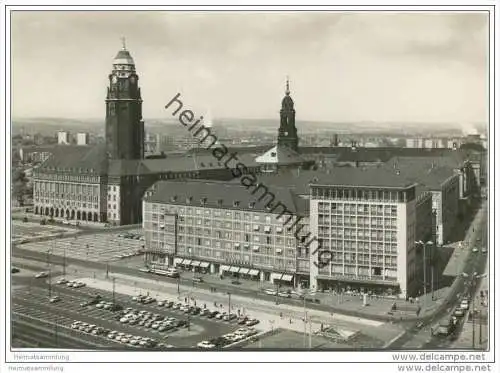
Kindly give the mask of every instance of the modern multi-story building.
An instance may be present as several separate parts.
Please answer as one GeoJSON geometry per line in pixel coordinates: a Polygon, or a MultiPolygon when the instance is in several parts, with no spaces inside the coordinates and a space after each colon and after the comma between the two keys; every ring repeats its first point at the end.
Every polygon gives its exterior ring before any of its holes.
{"type": "Polygon", "coordinates": [[[430,157],[423,159],[408,157],[397,157],[388,162],[386,168],[390,169],[391,167],[399,172],[401,176],[416,183],[424,189],[432,193],[432,199],[435,227],[433,228],[435,233],[435,241],[437,245],[442,245],[449,241],[453,235],[453,231],[463,210],[460,205],[461,199],[465,205],[475,187],[474,174],[472,168],[468,162],[462,163],[451,162],[449,158],[434,158],[430,157]]]}
{"type": "Polygon", "coordinates": [[[143,222],[149,263],[154,265],[181,266],[191,270],[238,276],[253,273],[255,280],[274,283],[285,280],[288,285],[310,286],[314,290],[333,288],[367,289],[376,292],[392,292],[401,296],[415,295],[420,287],[419,276],[421,263],[415,241],[432,238],[432,195],[393,170],[338,168],[327,174],[310,171],[296,171],[272,175],[262,174],[253,188],[246,188],[236,181],[220,182],[196,180],[187,183],[171,181],[155,183],[155,192],[144,199],[143,222]],[[296,182],[287,186],[287,180],[296,182]]]}
{"type": "Polygon", "coordinates": [[[232,182],[223,182],[192,180],[188,182],[162,181],[157,183],[155,192],[144,199],[143,216],[143,224],[148,260],[153,265],[180,266],[196,271],[204,271],[226,275],[251,278],[272,283],[282,281],[290,285],[297,281],[297,256],[305,257],[305,253],[298,253],[298,241],[296,232],[285,228],[285,222],[293,215],[307,221],[308,202],[293,193],[290,189],[259,187],[250,190],[243,185],[232,182]]]}
{"type": "Polygon", "coordinates": [[[416,193],[416,184],[409,181],[395,172],[381,169],[336,169],[328,175],[320,176],[311,183],[310,220],[311,233],[321,239],[321,250],[311,252],[310,281],[312,289],[337,288],[352,288],[376,291],[390,291],[403,297],[413,294],[418,287],[416,266],[417,260],[415,246],[417,227],[417,206],[426,202],[430,196],[418,199],[416,193]]]}

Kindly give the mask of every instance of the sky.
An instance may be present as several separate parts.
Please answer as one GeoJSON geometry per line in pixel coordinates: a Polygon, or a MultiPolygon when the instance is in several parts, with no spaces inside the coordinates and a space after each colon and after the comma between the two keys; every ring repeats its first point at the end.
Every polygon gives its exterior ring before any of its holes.
{"type": "Polygon", "coordinates": [[[135,61],[142,93],[144,119],[172,117],[163,107],[179,92],[186,108],[191,108],[197,117],[209,111],[214,118],[277,118],[288,75],[298,120],[339,122],[362,121],[395,122],[464,122],[487,123],[488,114],[488,13],[377,13],[299,12],[261,13],[211,12],[58,12],[14,11],[11,18],[12,117],[104,118],[106,89],[113,59],[121,47],[121,37],[125,37],[127,47],[135,61]]]}

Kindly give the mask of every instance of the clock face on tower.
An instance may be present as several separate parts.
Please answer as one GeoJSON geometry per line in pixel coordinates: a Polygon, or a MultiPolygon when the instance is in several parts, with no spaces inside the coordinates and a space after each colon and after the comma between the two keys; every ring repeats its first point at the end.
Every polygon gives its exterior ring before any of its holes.
{"type": "Polygon", "coordinates": [[[288,132],[286,130],[284,133],[285,136],[288,136],[288,132]]]}
{"type": "Polygon", "coordinates": [[[117,77],[118,76],[114,75],[112,77],[112,83],[115,84],[117,83],[117,77]]]}

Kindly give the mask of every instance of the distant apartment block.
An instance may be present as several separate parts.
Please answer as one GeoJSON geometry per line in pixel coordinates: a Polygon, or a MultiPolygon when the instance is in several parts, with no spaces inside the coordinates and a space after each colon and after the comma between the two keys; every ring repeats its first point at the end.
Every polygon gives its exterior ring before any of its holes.
{"type": "Polygon", "coordinates": [[[77,133],[77,145],[89,145],[89,134],[87,133],[77,133]]]}
{"type": "Polygon", "coordinates": [[[58,143],[58,144],[65,145],[70,144],[70,140],[69,133],[65,131],[60,131],[57,133],[58,143]]]}

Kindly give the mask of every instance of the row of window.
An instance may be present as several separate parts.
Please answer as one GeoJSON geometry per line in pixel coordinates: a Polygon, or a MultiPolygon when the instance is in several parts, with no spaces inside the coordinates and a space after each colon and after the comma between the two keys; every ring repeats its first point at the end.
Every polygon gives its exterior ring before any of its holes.
{"type": "Polygon", "coordinates": [[[64,206],[71,206],[85,208],[91,208],[98,209],[100,205],[96,204],[92,205],[91,203],[86,203],[70,201],[66,200],[62,201],[55,201],[47,199],[35,198],[34,199],[34,203],[42,203],[49,204],[55,207],[64,206]]]}
{"type": "Polygon", "coordinates": [[[371,238],[372,240],[381,241],[386,241],[397,240],[397,235],[395,231],[387,231],[378,230],[376,231],[364,229],[354,230],[333,230],[325,229],[320,227],[318,230],[318,238],[350,238],[367,239],[371,238]]]}
{"type": "Polygon", "coordinates": [[[389,279],[396,279],[397,274],[397,270],[393,268],[384,268],[380,266],[365,266],[345,265],[333,264],[330,266],[326,266],[321,269],[320,268],[320,272],[327,273],[332,272],[332,275],[341,275],[346,276],[350,275],[361,278],[374,277],[384,278],[389,279]]]}
{"type": "Polygon", "coordinates": [[[397,244],[394,242],[385,243],[377,242],[364,241],[342,240],[333,240],[321,239],[321,245],[323,249],[332,250],[347,250],[370,251],[378,251],[393,252],[397,252],[397,244]]]}
{"type": "MultiPolygon", "coordinates": [[[[291,216],[287,215],[283,215],[280,219],[277,219],[277,215],[269,214],[253,214],[236,210],[227,210],[208,208],[194,208],[174,206],[168,206],[157,204],[152,204],[152,218],[156,219],[158,216],[161,220],[161,215],[170,214],[178,214],[179,218],[200,217],[204,216],[207,217],[215,217],[233,220],[241,220],[242,218],[246,221],[265,222],[270,223],[274,220],[283,223],[287,222],[291,216]]],[[[149,212],[148,207],[145,212],[149,212]]]]}
{"type": "Polygon", "coordinates": [[[34,197],[48,197],[54,199],[69,200],[88,201],[92,201],[97,202],[99,198],[98,196],[87,195],[75,194],[56,194],[53,192],[34,192],[34,197]]]}
{"type": "Polygon", "coordinates": [[[313,187],[311,189],[311,199],[323,199],[344,200],[361,201],[394,202],[404,203],[413,200],[415,196],[415,192],[414,188],[403,191],[389,190],[375,190],[352,188],[348,189],[331,187],[313,187]]]}
{"type": "Polygon", "coordinates": [[[34,191],[47,192],[81,194],[89,195],[90,194],[95,195],[99,195],[99,187],[97,186],[81,184],[60,183],[48,182],[34,182],[34,191]]]}
{"type": "Polygon", "coordinates": [[[49,180],[80,183],[99,183],[99,177],[92,176],[76,175],[57,173],[52,174],[41,173],[36,174],[36,178],[41,180],[36,180],[35,183],[49,183],[44,180],[49,180]]]}
{"type": "Polygon", "coordinates": [[[392,227],[397,227],[397,218],[368,217],[352,216],[339,216],[323,214],[319,213],[318,216],[318,224],[336,224],[341,225],[343,224],[362,225],[366,226],[371,225],[382,225],[392,227]]]}
{"type": "MultiPolygon", "coordinates": [[[[291,238],[285,239],[278,237],[264,236],[245,234],[241,235],[236,233],[231,236],[225,237],[223,238],[229,242],[239,241],[247,243],[259,243],[271,245],[294,247],[296,244],[296,240],[291,238]]],[[[186,242],[194,242],[198,245],[202,245],[201,241],[206,245],[217,244],[222,241],[214,240],[210,239],[206,237],[196,237],[190,236],[178,235],[178,242],[183,242],[185,238],[186,242]]],[[[154,231],[153,236],[154,238],[156,235],[154,231]]]]}

